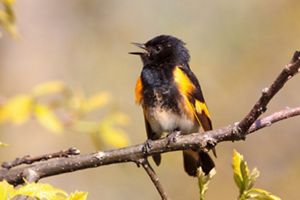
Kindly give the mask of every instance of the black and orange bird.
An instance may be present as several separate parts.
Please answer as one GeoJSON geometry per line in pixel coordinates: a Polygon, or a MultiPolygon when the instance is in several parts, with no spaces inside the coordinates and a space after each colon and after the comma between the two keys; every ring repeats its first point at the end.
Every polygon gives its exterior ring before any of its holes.
{"type": "MultiPolygon", "coordinates": [[[[189,63],[190,57],[189,52],[183,41],[175,37],[168,35],[161,35],[152,39],[145,43],[132,43],[143,50],[140,52],[130,52],[130,54],[139,55],[143,63],[143,68],[140,76],[137,81],[135,91],[136,102],[142,106],[144,116],[147,135],[149,140],[155,140],[161,138],[164,133],[171,133],[180,131],[181,134],[187,134],[199,132],[201,127],[205,131],[212,130],[212,125],[210,115],[203,96],[200,85],[195,75],[191,70],[189,63]]],[[[183,150],[184,170],[191,176],[196,176],[198,167],[202,166],[202,170],[207,174],[214,168],[214,163],[208,153],[200,150],[183,150]]],[[[159,165],[161,161],[161,154],[153,155],[154,162],[159,165]]]]}

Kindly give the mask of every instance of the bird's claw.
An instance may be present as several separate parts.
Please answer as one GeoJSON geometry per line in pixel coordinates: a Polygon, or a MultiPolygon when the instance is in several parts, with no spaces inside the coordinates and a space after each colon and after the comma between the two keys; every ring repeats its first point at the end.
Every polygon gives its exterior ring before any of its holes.
{"type": "Polygon", "coordinates": [[[176,142],[177,141],[176,138],[182,133],[179,131],[172,131],[174,132],[170,132],[167,136],[167,145],[169,145],[176,142]]]}
{"type": "Polygon", "coordinates": [[[148,154],[151,150],[152,146],[151,142],[152,144],[152,140],[151,139],[147,139],[144,144],[142,150],[143,153],[146,154],[148,154]]]}

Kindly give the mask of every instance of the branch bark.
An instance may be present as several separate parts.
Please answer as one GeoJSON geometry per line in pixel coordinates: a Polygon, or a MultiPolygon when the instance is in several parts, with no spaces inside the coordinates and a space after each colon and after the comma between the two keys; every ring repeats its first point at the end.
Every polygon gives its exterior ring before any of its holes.
{"type": "Polygon", "coordinates": [[[158,188],[160,183],[155,184],[157,177],[148,162],[139,162],[145,161],[147,157],[159,153],[166,153],[171,151],[175,151],[187,149],[196,149],[209,150],[219,143],[227,141],[237,141],[245,138],[246,135],[254,132],[260,129],[282,120],[300,115],[300,107],[294,108],[289,108],[272,114],[262,119],[257,119],[261,114],[266,111],[267,105],[275,94],[283,87],[285,83],[299,71],[300,65],[300,52],[296,51],[291,61],[282,71],[270,87],[263,90],[262,95],[247,115],[240,122],[229,125],[225,127],[206,132],[203,134],[195,133],[187,135],[179,135],[175,137],[175,141],[170,143],[167,137],[157,140],[151,142],[151,148],[146,153],[144,150],[145,144],[140,144],[118,149],[103,151],[82,155],[71,155],[68,157],[60,157],[34,163],[28,165],[9,168],[2,168],[0,171],[0,180],[6,179],[9,183],[16,185],[24,183],[24,178],[28,177],[35,181],[37,181],[42,178],[56,175],[99,166],[127,162],[131,162],[140,163],[145,169],[158,190],[163,199],[164,191],[158,188]]]}
{"type": "Polygon", "coordinates": [[[156,188],[160,195],[162,199],[163,200],[167,200],[169,199],[159,180],[159,179],[155,172],[148,161],[147,158],[143,158],[139,160],[137,164],[140,165],[138,164],[142,165],[145,170],[151,179],[156,188]]]}
{"type": "MultiPolygon", "coordinates": [[[[176,137],[176,141],[169,143],[168,138],[164,138],[151,142],[151,148],[146,154],[143,150],[145,144],[139,144],[128,147],[106,151],[100,151],[93,153],[81,155],[77,155],[66,157],[55,158],[48,160],[35,163],[28,165],[9,169],[3,168],[0,171],[0,180],[6,179],[10,183],[16,185],[24,183],[25,172],[29,169],[38,174],[40,179],[47,177],[84,169],[97,167],[105,165],[128,162],[133,162],[138,163],[139,160],[157,153],[166,153],[171,151],[175,151],[193,148],[198,149],[196,148],[206,149],[212,140],[220,144],[220,142],[240,140],[241,139],[231,132],[237,126],[234,124],[221,128],[206,132],[203,134],[196,133],[188,135],[180,135],[176,137]]],[[[282,120],[300,115],[300,107],[295,108],[290,108],[280,111],[258,120],[252,125],[247,133],[248,134],[252,133],[258,130],[271,125],[282,120]]]]}

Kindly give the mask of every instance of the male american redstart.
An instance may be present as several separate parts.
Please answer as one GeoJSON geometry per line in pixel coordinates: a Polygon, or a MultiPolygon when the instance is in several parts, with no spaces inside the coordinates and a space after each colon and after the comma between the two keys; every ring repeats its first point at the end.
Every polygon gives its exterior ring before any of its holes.
{"type": "MultiPolygon", "coordinates": [[[[212,125],[210,115],[203,96],[200,85],[196,77],[190,68],[189,63],[190,56],[184,42],[177,38],[169,35],[161,35],[152,39],[145,43],[132,43],[144,50],[140,52],[130,52],[130,54],[139,55],[143,63],[143,68],[141,74],[136,83],[135,94],[136,102],[142,106],[144,116],[147,135],[148,139],[153,140],[161,138],[164,132],[169,133],[180,131],[181,134],[188,134],[198,132],[200,133],[200,126],[205,131],[212,130],[212,125]]],[[[185,171],[191,176],[197,176],[197,168],[201,166],[206,175],[214,168],[214,163],[208,153],[200,150],[183,150],[184,167],[185,171]]],[[[161,161],[161,154],[153,155],[154,162],[159,165],[161,161]]]]}

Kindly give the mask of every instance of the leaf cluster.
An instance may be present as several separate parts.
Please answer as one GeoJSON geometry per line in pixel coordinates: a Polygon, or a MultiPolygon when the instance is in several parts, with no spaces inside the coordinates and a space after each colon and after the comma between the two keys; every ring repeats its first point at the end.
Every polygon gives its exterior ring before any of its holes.
{"type": "Polygon", "coordinates": [[[27,183],[23,186],[16,188],[15,188],[11,185],[5,181],[1,181],[3,182],[0,182],[0,199],[3,200],[12,200],[17,198],[21,196],[25,196],[29,199],[36,199],[41,200],[45,199],[50,200],[86,200],[88,195],[87,192],[79,192],[77,191],[68,195],[66,192],[60,189],[54,187],[48,184],[38,183],[27,183]]]}
{"type": "MultiPolygon", "coordinates": [[[[102,145],[110,145],[114,147],[122,147],[128,145],[129,140],[124,130],[120,127],[128,124],[129,119],[124,113],[117,111],[106,113],[102,118],[91,119],[93,112],[97,110],[102,109],[107,106],[111,99],[110,93],[104,92],[100,92],[89,97],[88,97],[81,91],[75,91],[60,81],[49,81],[35,86],[30,92],[18,95],[8,98],[2,98],[0,102],[0,124],[8,124],[19,125],[23,124],[31,119],[35,119],[38,123],[52,133],[60,134],[67,130],[73,132],[86,133],[90,134],[98,148],[102,145]]],[[[0,143],[3,147],[4,143],[0,143]]]]}
{"type": "Polygon", "coordinates": [[[280,198],[276,196],[265,190],[253,187],[256,180],[259,176],[259,171],[255,168],[250,172],[249,168],[246,161],[244,159],[242,155],[235,150],[233,152],[232,164],[234,175],[234,180],[239,189],[239,200],[280,200],[280,198]]]}

